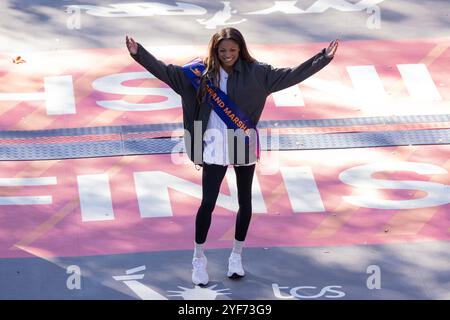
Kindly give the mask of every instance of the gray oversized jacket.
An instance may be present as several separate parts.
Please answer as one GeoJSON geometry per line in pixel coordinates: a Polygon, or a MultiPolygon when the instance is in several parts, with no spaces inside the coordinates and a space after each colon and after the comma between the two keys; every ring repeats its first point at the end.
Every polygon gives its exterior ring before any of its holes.
{"type": "MultiPolygon", "coordinates": [[[[272,93],[292,86],[308,78],[326,66],[332,59],[325,56],[325,47],[323,50],[298,66],[293,68],[275,68],[270,65],[259,62],[248,62],[238,59],[233,68],[233,72],[228,76],[227,87],[227,94],[234,103],[257,125],[262,113],[267,97],[272,93]]],[[[138,44],[138,51],[135,55],[131,54],[134,59],[157,78],[165,83],[182,97],[183,122],[185,130],[189,133],[184,135],[185,149],[190,159],[197,164],[202,164],[203,148],[203,136],[206,130],[210,114],[212,109],[207,102],[198,103],[196,91],[190,81],[184,73],[181,66],[165,63],[157,59],[145,49],[142,45],[138,44]],[[201,136],[199,126],[201,122],[201,136]]],[[[235,151],[236,146],[233,142],[233,138],[228,135],[229,150],[235,151]]],[[[230,156],[230,162],[234,164],[238,163],[234,152],[234,156],[230,156]]],[[[247,149],[245,163],[250,162],[247,149]]]]}

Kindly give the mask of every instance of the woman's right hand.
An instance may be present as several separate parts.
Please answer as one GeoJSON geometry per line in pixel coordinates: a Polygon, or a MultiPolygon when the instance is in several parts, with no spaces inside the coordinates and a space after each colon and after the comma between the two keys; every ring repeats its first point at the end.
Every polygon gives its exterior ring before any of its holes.
{"type": "Polygon", "coordinates": [[[138,45],[137,44],[132,37],[130,37],[126,36],[126,45],[130,53],[134,55],[137,54],[138,49],[138,45]]]}
{"type": "Polygon", "coordinates": [[[329,58],[333,58],[336,51],[338,47],[339,43],[338,44],[338,39],[334,39],[329,45],[326,50],[326,57],[329,58]]]}

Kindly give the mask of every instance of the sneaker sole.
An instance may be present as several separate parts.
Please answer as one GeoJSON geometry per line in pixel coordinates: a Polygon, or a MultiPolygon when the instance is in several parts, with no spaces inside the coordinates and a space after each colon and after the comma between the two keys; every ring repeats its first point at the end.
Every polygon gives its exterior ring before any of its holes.
{"type": "Polygon", "coordinates": [[[199,284],[193,284],[200,287],[205,287],[209,284],[207,283],[205,284],[201,283],[199,284]]]}
{"type": "Polygon", "coordinates": [[[239,279],[245,276],[245,273],[244,275],[240,275],[236,273],[234,273],[230,275],[228,274],[227,273],[228,278],[233,279],[239,279]]]}

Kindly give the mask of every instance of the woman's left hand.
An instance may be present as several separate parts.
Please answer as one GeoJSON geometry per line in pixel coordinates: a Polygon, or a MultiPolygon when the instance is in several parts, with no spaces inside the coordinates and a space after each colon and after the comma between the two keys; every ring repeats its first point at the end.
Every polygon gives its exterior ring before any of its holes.
{"type": "Polygon", "coordinates": [[[336,51],[338,47],[338,40],[336,39],[331,42],[327,48],[325,54],[327,58],[333,58],[336,51]]]}

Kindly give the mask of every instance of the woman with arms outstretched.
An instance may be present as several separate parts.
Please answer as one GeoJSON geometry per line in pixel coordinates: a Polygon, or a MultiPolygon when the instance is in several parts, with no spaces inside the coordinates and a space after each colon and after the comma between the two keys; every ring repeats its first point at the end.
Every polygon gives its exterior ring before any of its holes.
{"type": "Polygon", "coordinates": [[[227,277],[238,278],[245,275],[241,259],[242,250],[252,216],[252,184],[255,167],[259,154],[259,141],[256,126],[262,113],[266,99],[272,93],[290,87],[308,78],[326,66],[333,58],[338,46],[338,40],[332,41],[329,46],[295,68],[275,68],[270,65],[259,62],[250,55],[245,41],[241,33],[235,28],[224,28],[214,34],[209,42],[208,55],[203,61],[194,61],[183,67],[165,63],[157,59],[132,38],[126,37],[126,45],[132,57],[156,77],[167,84],[182,97],[183,121],[185,132],[185,144],[188,156],[196,164],[202,166],[202,200],[196,216],[192,280],[195,285],[206,285],[209,280],[207,269],[207,259],[204,253],[204,247],[211,222],[211,217],[219,194],[220,186],[229,166],[233,166],[236,174],[239,207],[236,218],[234,243],[228,262],[227,277]]]}

